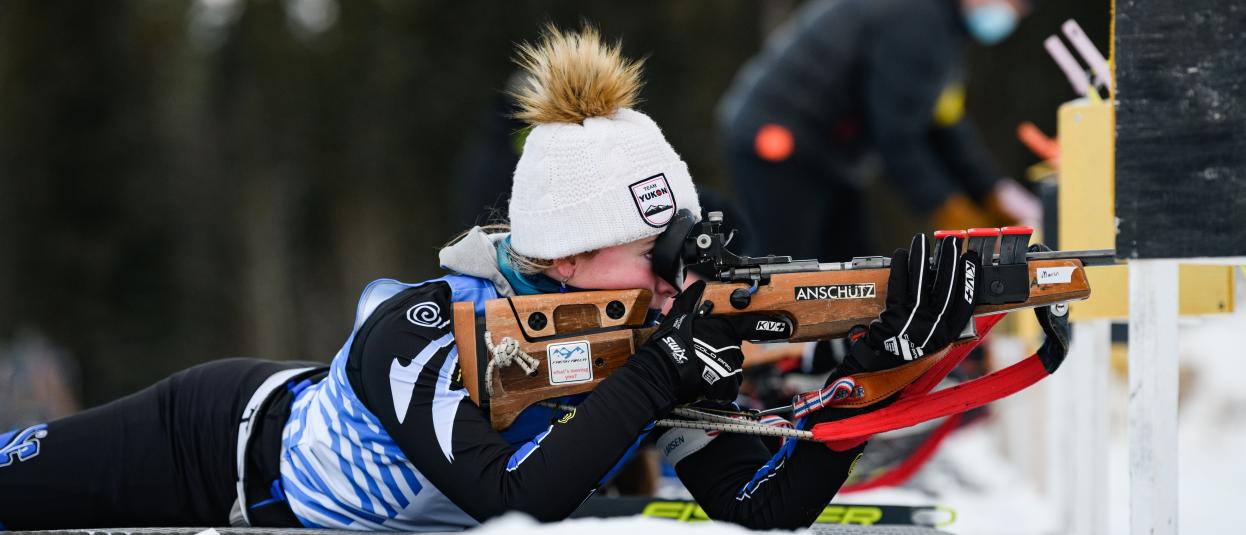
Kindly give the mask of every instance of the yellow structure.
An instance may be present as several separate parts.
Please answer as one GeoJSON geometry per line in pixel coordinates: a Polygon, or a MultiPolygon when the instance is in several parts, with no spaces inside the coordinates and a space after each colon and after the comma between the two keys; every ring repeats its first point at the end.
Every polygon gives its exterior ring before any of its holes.
{"type": "MultiPolygon", "coordinates": [[[[1061,150],[1058,194],[1059,230],[1058,243],[1061,250],[1115,248],[1116,226],[1114,204],[1114,115],[1111,103],[1097,100],[1068,102],[1060,107],[1058,117],[1058,138],[1061,150]]],[[[1233,312],[1233,274],[1231,266],[1181,265],[1180,270],[1180,315],[1197,315],[1233,312]]],[[[1087,268],[1087,273],[1092,289],[1092,298],[1071,307],[1071,319],[1075,321],[1098,318],[1125,319],[1129,315],[1128,266],[1120,266],[1087,268]]]]}

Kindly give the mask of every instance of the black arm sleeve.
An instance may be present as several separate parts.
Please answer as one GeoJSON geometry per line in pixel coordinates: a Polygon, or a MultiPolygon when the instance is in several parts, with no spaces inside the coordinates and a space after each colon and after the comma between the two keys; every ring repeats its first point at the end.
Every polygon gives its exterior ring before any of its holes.
{"type": "Polygon", "coordinates": [[[678,462],[675,471],[696,500],[711,518],[730,521],[755,529],[796,529],[810,526],[846,480],[855,461],[864,449],[863,445],[841,452],[834,451],[819,443],[792,440],[778,452],[772,454],[758,437],[723,432],[702,449],[678,462]]]}
{"type": "Polygon", "coordinates": [[[380,306],[358,331],[349,355],[347,373],[356,394],[377,417],[410,461],[433,485],[468,514],[481,521],[517,509],[545,522],[565,518],[589,495],[650,422],[674,403],[670,377],[652,363],[630,363],[603,381],[572,414],[553,423],[531,441],[514,448],[492,428],[485,413],[449,382],[457,357],[448,320],[439,327],[419,326],[408,319],[406,311],[423,302],[433,302],[443,311],[451,310],[449,286],[440,281],[402,292],[380,306]],[[420,361],[426,358],[413,386],[393,371],[420,361]],[[405,387],[413,392],[403,410],[401,391],[405,387]]]}

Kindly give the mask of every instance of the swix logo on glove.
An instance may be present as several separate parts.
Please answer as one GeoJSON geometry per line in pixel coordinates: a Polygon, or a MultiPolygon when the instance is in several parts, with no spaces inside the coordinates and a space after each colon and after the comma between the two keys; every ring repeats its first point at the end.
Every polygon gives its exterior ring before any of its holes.
{"type": "Polygon", "coordinates": [[[972,304],[974,301],[975,281],[976,269],[972,262],[966,261],[965,264],[965,298],[966,302],[972,304]]]}
{"type": "Polygon", "coordinates": [[[669,354],[672,359],[676,361],[677,364],[683,364],[687,361],[686,353],[686,349],[681,346],[674,338],[669,336],[662,339],[669,349],[669,354]]]}

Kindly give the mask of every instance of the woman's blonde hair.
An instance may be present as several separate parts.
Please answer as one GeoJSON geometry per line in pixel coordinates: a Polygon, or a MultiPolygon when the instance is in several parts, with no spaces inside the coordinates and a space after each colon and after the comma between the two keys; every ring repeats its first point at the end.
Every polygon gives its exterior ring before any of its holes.
{"type": "MultiPolygon", "coordinates": [[[[512,268],[519,273],[525,275],[532,275],[539,274],[554,266],[554,260],[540,259],[529,257],[517,253],[510,247],[499,243],[499,247],[505,247],[505,253],[512,268]]],[[[503,219],[478,227],[487,234],[509,233],[511,229],[509,223],[503,219]]],[[[473,229],[469,229],[460,233],[442,247],[448,247],[457,243],[471,233],[473,229]]]]}

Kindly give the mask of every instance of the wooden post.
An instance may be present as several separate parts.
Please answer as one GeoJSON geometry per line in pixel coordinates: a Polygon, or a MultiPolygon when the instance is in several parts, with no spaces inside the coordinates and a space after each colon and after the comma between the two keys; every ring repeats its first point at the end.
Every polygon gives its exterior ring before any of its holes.
{"type": "Polygon", "coordinates": [[[1175,534],[1177,530],[1178,483],[1177,446],[1178,365],[1177,358],[1178,273],[1176,260],[1156,259],[1130,261],[1129,386],[1128,425],[1130,460],[1130,533],[1137,535],[1175,534]]]}
{"type": "Polygon", "coordinates": [[[1048,460],[1049,494],[1060,497],[1056,502],[1061,517],[1057,525],[1062,533],[1090,535],[1107,533],[1107,453],[1109,445],[1109,411],[1107,399],[1110,388],[1110,370],[1111,320],[1095,319],[1074,323],[1072,345],[1063,367],[1050,380],[1049,413],[1051,417],[1048,460]]]}
{"type": "MultiPolygon", "coordinates": [[[[1124,318],[1126,313],[1127,274],[1125,265],[1086,270],[1094,291],[1091,300],[1073,305],[1070,310],[1073,332],[1072,346],[1063,367],[1052,377],[1049,436],[1048,492],[1061,515],[1058,525],[1064,533],[1098,534],[1107,532],[1108,489],[1107,462],[1109,415],[1107,394],[1111,387],[1110,366],[1111,318],[1124,318]]],[[[1059,110],[1059,137],[1062,149],[1059,189],[1059,246],[1065,248],[1106,248],[1115,246],[1115,215],[1113,191],[1114,163],[1114,112],[1112,103],[1081,100],[1062,105],[1059,110]]]]}

